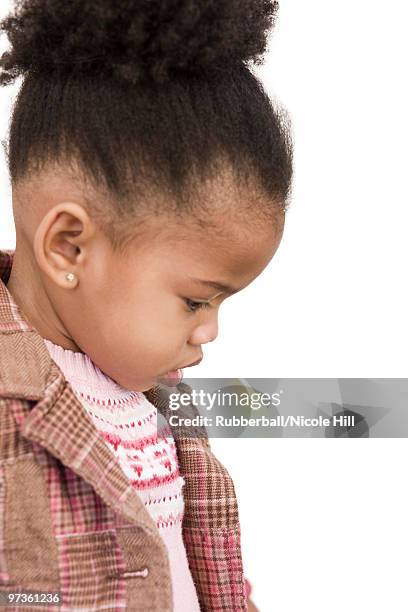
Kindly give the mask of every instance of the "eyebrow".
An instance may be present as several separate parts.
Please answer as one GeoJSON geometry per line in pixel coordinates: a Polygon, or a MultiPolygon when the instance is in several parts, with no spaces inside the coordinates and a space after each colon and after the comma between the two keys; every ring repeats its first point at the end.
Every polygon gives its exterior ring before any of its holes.
{"type": "Polygon", "coordinates": [[[208,287],[211,287],[220,291],[225,292],[231,294],[235,293],[239,291],[239,289],[235,288],[232,287],[219,282],[208,280],[206,280],[190,277],[187,279],[198,284],[204,285],[208,287]]]}

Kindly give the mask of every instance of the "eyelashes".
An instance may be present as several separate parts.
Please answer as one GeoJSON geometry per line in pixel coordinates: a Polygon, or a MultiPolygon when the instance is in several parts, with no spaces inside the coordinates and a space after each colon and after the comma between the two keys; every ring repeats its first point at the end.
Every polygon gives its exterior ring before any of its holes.
{"type": "Polygon", "coordinates": [[[209,302],[199,302],[186,298],[185,297],[185,301],[190,312],[196,312],[203,309],[208,308],[211,306],[209,302]]]}

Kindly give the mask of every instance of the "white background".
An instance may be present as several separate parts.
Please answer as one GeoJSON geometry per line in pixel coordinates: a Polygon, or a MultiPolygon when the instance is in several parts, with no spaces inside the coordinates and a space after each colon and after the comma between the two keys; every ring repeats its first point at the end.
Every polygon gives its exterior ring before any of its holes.
{"type": "MultiPolygon", "coordinates": [[[[408,326],[406,322],[407,203],[406,152],[408,137],[406,73],[408,13],[405,2],[370,0],[283,0],[265,65],[257,70],[269,93],[286,106],[292,119],[295,139],[295,175],[293,197],[281,246],[268,268],[243,292],[232,297],[221,307],[218,340],[204,347],[203,364],[184,373],[189,377],[405,377],[408,326]]],[[[233,476],[239,501],[245,569],[253,585],[253,600],[262,612],[324,612],[407,611],[406,575],[408,542],[407,529],[406,440],[215,440],[211,441],[215,452],[233,476]]],[[[0,248],[16,247],[7,172],[2,158],[0,168],[0,248]]],[[[6,137],[10,105],[17,86],[0,89],[0,138],[6,137]]],[[[5,15],[12,4],[2,0],[0,12],[5,15]]]]}

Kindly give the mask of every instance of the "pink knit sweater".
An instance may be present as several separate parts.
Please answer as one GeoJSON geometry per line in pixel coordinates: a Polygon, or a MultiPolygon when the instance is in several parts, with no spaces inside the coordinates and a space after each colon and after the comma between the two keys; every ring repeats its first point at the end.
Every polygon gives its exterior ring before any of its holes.
{"type": "Polygon", "coordinates": [[[168,551],[172,579],[174,608],[174,612],[199,612],[200,608],[195,587],[190,571],[182,534],[182,522],[184,510],[183,488],[184,480],[179,471],[175,444],[169,429],[165,429],[165,436],[158,434],[158,425],[162,429],[162,417],[154,405],[149,402],[142,392],[135,392],[127,390],[105,375],[91,360],[87,355],[69,350],[45,340],[46,346],[52,358],[60,368],[111,451],[117,458],[122,469],[143,501],[147,510],[155,521],[168,551]]]}

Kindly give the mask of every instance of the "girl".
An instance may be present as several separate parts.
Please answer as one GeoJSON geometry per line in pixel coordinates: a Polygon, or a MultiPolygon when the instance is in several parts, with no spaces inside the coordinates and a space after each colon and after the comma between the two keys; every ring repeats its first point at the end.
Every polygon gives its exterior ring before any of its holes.
{"type": "Polygon", "coordinates": [[[21,0],[13,13],[0,23],[12,46],[0,59],[0,84],[7,85],[20,76],[24,77],[13,110],[6,153],[10,173],[16,234],[16,251],[0,251],[0,404],[1,424],[0,467],[0,576],[2,597],[11,597],[14,591],[48,597],[49,609],[77,610],[232,611],[255,609],[247,599],[250,584],[244,579],[236,498],[230,475],[214,456],[206,437],[182,437],[168,427],[164,436],[158,436],[158,419],[165,418],[168,389],[173,385],[185,392],[181,370],[202,360],[202,345],[217,338],[217,312],[224,299],[251,283],[269,263],[281,241],[292,176],[292,150],[289,125],[283,113],[275,109],[248,63],[260,63],[277,11],[277,3],[266,0],[197,0],[21,0]]]}

